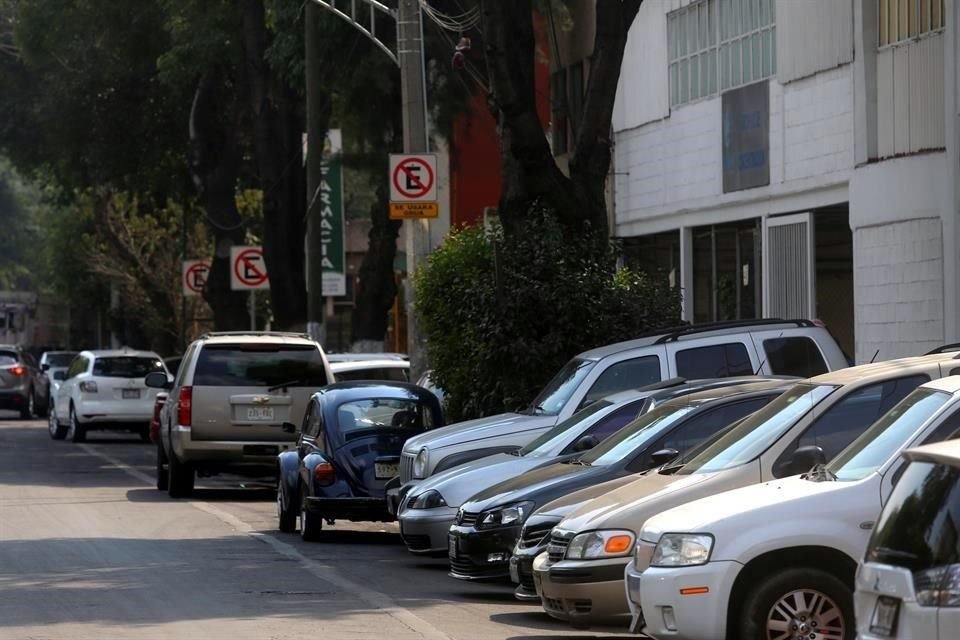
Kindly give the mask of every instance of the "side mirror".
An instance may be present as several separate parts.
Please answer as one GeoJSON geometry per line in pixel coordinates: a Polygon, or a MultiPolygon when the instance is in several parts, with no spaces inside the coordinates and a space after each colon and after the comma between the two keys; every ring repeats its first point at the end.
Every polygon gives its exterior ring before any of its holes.
{"type": "Polygon", "coordinates": [[[67,379],[67,372],[63,370],[58,371],[54,372],[53,379],[59,381],[63,381],[67,379]]]}
{"type": "Polygon", "coordinates": [[[41,369],[43,372],[47,372],[51,368],[49,364],[47,363],[45,363],[41,365],[41,369]]]}
{"type": "Polygon", "coordinates": [[[288,422],[282,422],[282,429],[284,433],[293,434],[297,433],[297,427],[294,423],[288,422]]]}
{"type": "Polygon", "coordinates": [[[165,390],[168,390],[172,388],[172,383],[169,379],[167,373],[162,371],[156,371],[147,374],[145,378],[145,385],[150,388],[165,390]]]}
{"type": "Polygon", "coordinates": [[[779,474],[781,477],[805,473],[809,471],[818,464],[825,464],[826,460],[823,450],[818,446],[812,445],[798,448],[793,454],[789,460],[782,468],[779,474]]]}
{"type": "Polygon", "coordinates": [[[597,437],[593,435],[584,435],[573,444],[573,451],[577,452],[581,452],[589,450],[595,447],[600,443],[597,437]]]}
{"type": "Polygon", "coordinates": [[[654,466],[661,466],[670,462],[679,456],[679,451],[672,448],[665,448],[652,453],[651,460],[654,466]]]}

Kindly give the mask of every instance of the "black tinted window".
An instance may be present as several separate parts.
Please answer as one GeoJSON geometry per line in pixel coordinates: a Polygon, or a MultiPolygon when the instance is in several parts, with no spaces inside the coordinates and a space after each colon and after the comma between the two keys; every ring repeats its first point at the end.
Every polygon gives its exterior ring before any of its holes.
{"type": "Polygon", "coordinates": [[[930,379],[926,376],[920,375],[900,378],[864,387],[849,394],[829,408],[806,429],[781,455],[775,464],[774,474],[778,475],[777,469],[788,462],[797,448],[807,446],[819,446],[823,451],[827,462],[849,445],[873,423],[917,387],[930,379]]]}
{"type": "Polygon", "coordinates": [[[322,387],[328,383],[320,351],[314,347],[254,343],[247,345],[207,345],[200,351],[192,383],[196,386],[213,386],[268,387],[282,385],[294,387],[322,387]]]}
{"type": "Polygon", "coordinates": [[[165,371],[162,362],[156,358],[132,357],[122,356],[124,357],[104,357],[95,359],[92,372],[94,376],[123,378],[141,378],[154,371],[165,371]]]}
{"type": "Polygon", "coordinates": [[[741,343],[731,343],[683,350],[676,353],[677,375],[689,379],[696,379],[748,375],[752,375],[754,371],[745,345],[741,343]]]}
{"type": "Polygon", "coordinates": [[[656,356],[645,356],[615,363],[611,365],[599,375],[584,399],[584,403],[592,402],[612,393],[644,386],[660,381],[660,359],[656,356]]]}
{"type": "Polygon", "coordinates": [[[67,367],[75,356],[75,353],[51,353],[47,355],[46,362],[52,367],[67,367]]]}
{"type": "Polygon", "coordinates": [[[908,467],[895,488],[880,518],[867,551],[867,561],[877,562],[905,567],[915,572],[960,562],[960,468],[915,461],[908,467]]]}
{"type": "Polygon", "coordinates": [[[645,405],[645,401],[641,400],[629,404],[615,411],[601,419],[582,434],[562,451],[561,455],[573,452],[578,441],[588,435],[596,438],[599,443],[620,430],[636,418],[645,405]]]}
{"type": "Polygon", "coordinates": [[[397,381],[404,382],[408,381],[408,374],[406,369],[393,367],[383,367],[379,368],[370,368],[344,371],[340,371],[335,374],[337,381],[397,381]]]}
{"type": "Polygon", "coordinates": [[[773,374],[789,375],[807,378],[826,373],[828,368],[819,349],[814,341],[805,337],[784,337],[764,340],[763,345],[767,361],[773,374]]]}

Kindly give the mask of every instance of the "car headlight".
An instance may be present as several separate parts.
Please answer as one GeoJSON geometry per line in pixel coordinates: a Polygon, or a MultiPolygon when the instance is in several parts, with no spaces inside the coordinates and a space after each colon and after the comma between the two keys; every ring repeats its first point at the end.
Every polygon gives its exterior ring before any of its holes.
{"type": "Polygon", "coordinates": [[[439,492],[435,490],[429,490],[411,499],[409,506],[410,509],[428,509],[447,506],[447,503],[439,492]]]}
{"type": "Polygon", "coordinates": [[[702,565],[708,563],[714,542],[713,536],[709,534],[675,533],[668,533],[662,535],[653,553],[651,566],[668,567],[702,565]]]}
{"type": "Polygon", "coordinates": [[[628,530],[600,530],[580,534],[574,537],[567,549],[565,557],[569,559],[579,560],[627,556],[631,553],[635,539],[634,533],[628,530]]]}
{"type": "Polygon", "coordinates": [[[527,501],[484,512],[479,517],[477,523],[477,528],[483,529],[522,524],[534,509],[534,502],[527,501]]]}
{"type": "Polygon", "coordinates": [[[413,464],[413,474],[415,478],[421,479],[425,477],[425,475],[429,459],[429,454],[427,448],[422,448],[417,455],[413,464]]]}

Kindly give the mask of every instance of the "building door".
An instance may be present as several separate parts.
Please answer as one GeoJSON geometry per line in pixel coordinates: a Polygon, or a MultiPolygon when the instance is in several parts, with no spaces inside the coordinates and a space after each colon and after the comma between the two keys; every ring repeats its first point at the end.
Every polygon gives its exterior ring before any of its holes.
{"type": "Polygon", "coordinates": [[[814,221],[812,213],[797,214],[764,218],[764,279],[767,284],[764,293],[766,316],[790,319],[812,319],[816,316],[815,299],[814,221]]]}

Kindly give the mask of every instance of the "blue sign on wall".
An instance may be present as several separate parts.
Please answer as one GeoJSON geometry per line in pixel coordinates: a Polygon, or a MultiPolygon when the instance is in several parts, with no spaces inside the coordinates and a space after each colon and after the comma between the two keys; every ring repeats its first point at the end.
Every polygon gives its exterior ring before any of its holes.
{"type": "Polygon", "coordinates": [[[722,95],[723,171],[723,192],[731,192],[768,185],[770,181],[769,173],[769,87],[766,81],[726,92],[722,95]]]}

